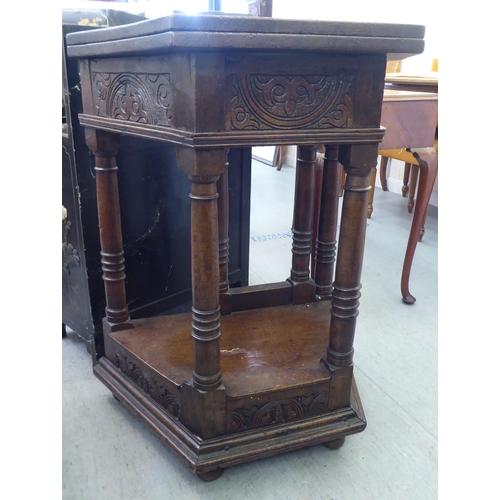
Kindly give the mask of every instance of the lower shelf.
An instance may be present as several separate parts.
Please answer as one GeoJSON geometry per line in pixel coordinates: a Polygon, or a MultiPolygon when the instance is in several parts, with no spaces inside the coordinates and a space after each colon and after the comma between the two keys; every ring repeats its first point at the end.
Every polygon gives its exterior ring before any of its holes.
{"type": "Polygon", "coordinates": [[[329,443],[334,448],[348,435],[362,431],[367,426],[350,366],[330,372],[321,361],[328,345],[330,318],[328,301],[309,304],[276,306],[235,313],[221,317],[221,368],[223,385],[216,391],[209,393],[195,390],[191,383],[192,369],[191,314],[181,314],[134,321],[134,329],[115,332],[105,335],[106,358],[101,358],[94,368],[95,375],[112,391],[114,395],[156,432],[162,441],[171,446],[195,473],[207,477],[218,476],[213,471],[241,463],[321,443],[329,443]]]}

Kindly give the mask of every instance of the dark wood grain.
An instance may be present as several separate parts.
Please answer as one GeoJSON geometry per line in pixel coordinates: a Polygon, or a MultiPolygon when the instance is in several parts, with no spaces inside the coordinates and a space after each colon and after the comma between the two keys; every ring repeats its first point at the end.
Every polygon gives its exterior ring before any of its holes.
{"type": "MultiPolygon", "coordinates": [[[[377,162],[378,146],[385,132],[380,123],[386,59],[402,53],[420,53],[423,48],[423,27],[409,26],[281,20],[245,17],[175,15],[117,30],[75,36],[68,40],[70,53],[81,58],[83,110],[79,120],[87,128],[115,141],[120,134],[175,143],[178,166],[191,180],[191,274],[193,297],[191,313],[136,320],[133,330],[110,331],[105,338],[106,357],[95,367],[95,373],[125,405],[144,420],[204,480],[216,479],[225,467],[321,442],[336,449],[347,435],[363,430],[366,425],[353,377],[353,344],[359,304],[370,174],[377,162]],[[234,289],[227,287],[227,201],[226,162],[227,148],[264,144],[298,144],[290,277],[287,282],[234,289]],[[318,182],[315,169],[318,143],[326,144],[324,191],[318,209],[320,224],[313,229],[315,193],[318,182]],[[335,242],[339,181],[337,153],[346,173],[335,276],[330,298],[335,242]],[[320,238],[316,273],[311,275],[312,233],[317,230],[320,238]]],[[[104,241],[117,239],[118,221],[105,229],[104,241]]],[[[126,303],[125,296],[115,291],[110,299],[126,303]]],[[[119,194],[114,186],[112,199],[119,194]]]]}
{"type": "Polygon", "coordinates": [[[316,284],[316,293],[320,299],[324,300],[331,297],[333,286],[333,273],[336,254],[336,243],[339,203],[340,181],[340,165],[338,161],[338,146],[333,146],[329,145],[325,150],[325,154],[323,166],[323,170],[318,220],[318,234],[316,242],[315,259],[316,263],[314,280],[316,284]]]}
{"type": "Polygon", "coordinates": [[[101,258],[106,298],[106,306],[105,331],[109,331],[132,328],[126,299],[125,284],[125,265],[121,226],[121,221],[116,158],[119,145],[119,136],[102,131],[86,129],[86,143],[92,151],[96,158],[96,164],[95,168],[96,176],[97,200],[99,216],[101,251],[101,258]]]}
{"type": "MultiPolygon", "coordinates": [[[[220,358],[224,385],[228,396],[234,398],[276,390],[279,388],[328,380],[329,373],[320,362],[328,338],[330,305],[327,301],[308,304],[268,307],[221,316],[220,358]]],[[[136,329],[130,334],[125,331],[113,333],[110,337],[116,343],[145,361],[156,371],[162,374],[178,386],[191,379],[192,373],[193,357],[190,339],[191,333],[191,323],[189,313],[133,321],[136,329]]]]}
{"type": "MultiPolygon", "coordinates": [[[[279,37],[284,40],[289,39],[300,40],[303,35],[307,36],[309,41],[311,36],[317,35],[345,37],[354,49],[358,38],[394,40],[394,49],[400,53],[402,48],[409,40],[417,42],[423,49],[424,26],[382,23],[376,24],[368,23],[337,22],[312,20],[308,21],[288,19],[241,17],[214,15],[194,16],[183,14],[176,14],[162,18],[154,19],[136,23],[125,28],[115,27],[105,30],[97,31],[90,36],[81,36],[74,34],[68,37],[68,45],[85,45],[97,43],[116,41],[121,43],[128,39],[140,39],[144,37],[151,37],[156,40],[155,36],[166,33],[177,34],[208,33],[212,35],[212,39],[220,43],[219,35],[242,34],[260,34],[268,38],[266,49],[273,45],[269,40],[274,35],[288,35],[279,37]]],[[[246,40],[245,48],[253,48],[252,41],[246,40]]],[[[329,50],[336,50],[336,46],[330,46],[329,50]]],[[[71,52],[70,55],[85,55],[71,52]]],[[[100,49],[93,47],[94,53],[100,49]]]]}

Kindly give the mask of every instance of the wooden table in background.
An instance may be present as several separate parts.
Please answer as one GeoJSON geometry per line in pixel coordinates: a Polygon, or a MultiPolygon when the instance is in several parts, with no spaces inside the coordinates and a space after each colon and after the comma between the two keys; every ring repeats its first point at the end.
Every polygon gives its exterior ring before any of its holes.
{"type": "Polygon", "coordinates": [[[411,267],[420,233],[423,227],[438,168],[438,154],[435,148],[437,139],[438,105],[438,82],[437,77],[412,77],[399,75],[386,75],[386,88],[383,102],[381,124],[386,127],[386,132],[383,140],[379,147],[379,153],[383,156],[418,165],[420,174],[414,214],[407,247],[404,259],[401,283],[401,291],[404,303],[413,304],[416,300],[409,290],[409,282],[411,267]]]}

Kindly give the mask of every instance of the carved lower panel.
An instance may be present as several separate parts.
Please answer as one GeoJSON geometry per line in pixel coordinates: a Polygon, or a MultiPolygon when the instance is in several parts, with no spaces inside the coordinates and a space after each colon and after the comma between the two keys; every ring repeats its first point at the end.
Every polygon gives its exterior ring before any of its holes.
{"type": "Polygon", "coordinates": [[[303,129],[347,128],[351,126],[353,112],[351,96],[355,87],[355,74],[344,73],[336,76],[318,75],[265,75],[253,74],[231,75],[230,101],[228,105],[229,112],[226,121],[226,130],[303,129]]]}
{"type": "Polygon", "coordinates": [[[115,395],[128,408],[157,434],[161,440],[166,444],[196,473],[208,472],[219,467],[227,467],[334,440],[363,431],[367,425],[354,379],[351,387],[350,404],[345,407],[300,420],[286,421],[274,426],[251,430],[245,430],[236,436],[230,431],[225,435],[205,440],[200,440],[178,421],[164,412],[148,398],[143,396],[143,392],[127,383],[128,379],[105,358],[101,358],[94,368],[94,373],[115,395]]]}
{"type": "Polygon", "coordinates": [[[308,396],[300,396],[281,399],[264,403],[260,405],[250,404],[244,406],[230,411],[230,418],[228,422],[228,432],[233,432],[296,420],[306,417],[313,416],[327,411],[327,401],[326,392],[319,392],[308,396]]]}
{"type": "Polygon", "coordinates": [[[151,375],[139,367],[120,352],[115,352],[114,364],[125,375],[129,378],[146,394],[174,417],[178,417],[181,407],[180,402],[173,393],[169,391],[163,386],[157,383],[151,375]]]}
{"type": "Polygon", "coordinates": [[[172,92],[169,74],[152,74],[114,73],[92,72],[92,86],[93,102],[96,116],[106,117],[126,121],[152,125],[171,126],[172,106],[172,92]]]}

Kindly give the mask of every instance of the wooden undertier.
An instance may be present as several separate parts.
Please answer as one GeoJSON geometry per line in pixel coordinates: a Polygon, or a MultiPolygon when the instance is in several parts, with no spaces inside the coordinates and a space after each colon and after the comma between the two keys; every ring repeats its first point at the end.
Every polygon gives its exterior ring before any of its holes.
{"type": "Polygon", "coordinates": [[[223,410],[225,414],[225,429],[217,436],[203,439],[186,423],[193,407],[192,367],[191,314],[187,313],[133,321],[135,328],[108,334],[106,340],[106,358],[101,359],[94,369],[95,374],[117,397],[139,416],[199,474],[247,461],[323,442],[332,441],[363,430],[366,424],[350,367],[340,369],[332,374],[320,361],[327,348],[330,322],[330,303],[326,301],[299,305],[285,305],[238,312],[221,317],[221,357],[223,410]]]}

